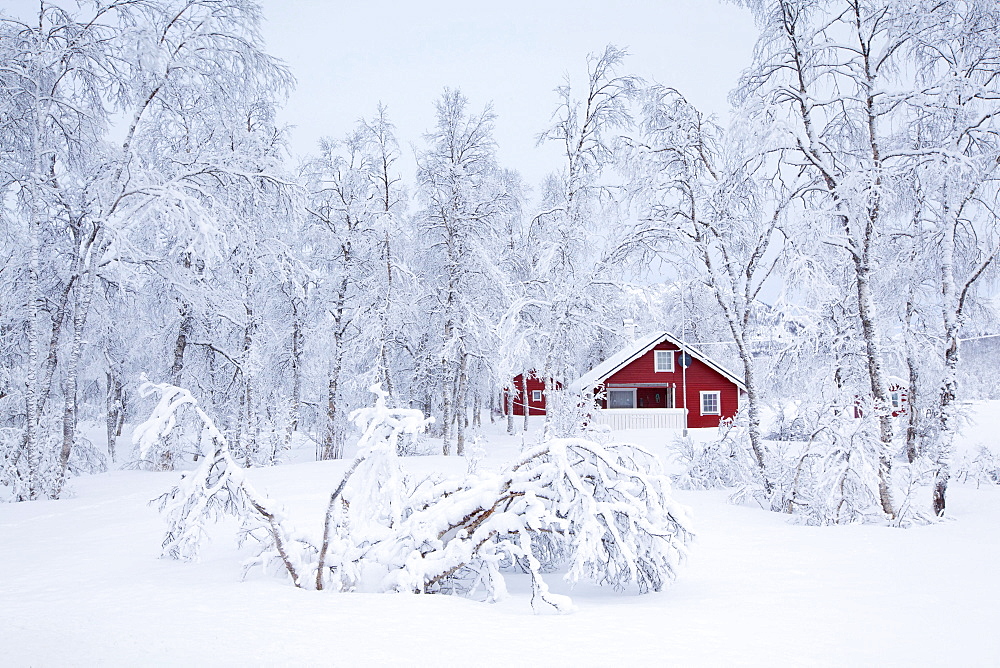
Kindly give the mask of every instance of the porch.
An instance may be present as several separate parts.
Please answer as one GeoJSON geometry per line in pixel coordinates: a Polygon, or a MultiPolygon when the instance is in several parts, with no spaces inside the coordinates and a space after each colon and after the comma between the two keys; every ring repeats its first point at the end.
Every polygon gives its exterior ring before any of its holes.
{"type": "Polygon", "coordinates": [[[592,419],[594,423],[608,426],[611,430],[640,429],[684,429],[684,408],[647,408],[635,409],[613,408],[611,409],[597,409],[592,412],[592,419]]]}

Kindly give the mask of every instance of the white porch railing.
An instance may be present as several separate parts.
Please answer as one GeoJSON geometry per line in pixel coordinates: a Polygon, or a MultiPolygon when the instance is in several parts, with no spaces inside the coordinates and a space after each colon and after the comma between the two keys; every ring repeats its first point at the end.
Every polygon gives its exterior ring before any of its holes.
{"type": "Polygon", "coordinates": [[[684,429],[684,408],[665,409],[661,408],[647,408],[645,409],[598,409],[593,412],[592,416],[594,423],[606,425],[612,430],[665,428],[674,429],[684,429]]]}

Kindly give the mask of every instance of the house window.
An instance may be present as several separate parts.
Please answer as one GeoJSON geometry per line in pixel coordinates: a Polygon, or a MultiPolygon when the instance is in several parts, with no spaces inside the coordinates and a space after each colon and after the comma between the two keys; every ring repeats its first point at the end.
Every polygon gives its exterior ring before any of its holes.
{"type": "Polygon", "coordinates": [[[532,401],[537,403],[542,401],[542,390],[532,390],[532,394],[531,399],[532,401]]]}
{"type": "Polygon", "coordinates": [[[612,389],[608,391],[608,407],[612,409],[631,409],[635,407],[636,403],[636,391],[633,389],[612,389]]]}
{"type": "Polygon", "coordinates": [[[890,395],[891,401],[891,405],[893,409],[899,409],[901,404],[900,397],[900,392],[896,391],[892,391],[890,395]]]}
{"type": "Polygon", "coordinates": [[[674,372],[673,361],[673,351],[665,350],[654,351],[655,357],[655,372],[674,372]]]}
{"type": "Polygon", "coordinates": [[[720,391],[700,391],[701,403],[701,415],[721,415],[720,406],[720,391]]]}

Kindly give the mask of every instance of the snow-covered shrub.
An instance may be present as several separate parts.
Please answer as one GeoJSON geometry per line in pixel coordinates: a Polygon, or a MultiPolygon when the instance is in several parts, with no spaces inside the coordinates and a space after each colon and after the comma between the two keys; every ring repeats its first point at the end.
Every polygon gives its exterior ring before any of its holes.
{"type": "Polygon", "coordinates": [[[1000,484],[1000,453],[981,442],[972,453],[967,454],[959,459],[955,467],[955,477],[962,482],[974,481],[977,487],[982,484],[1000,484]]]}
{"type": "Polygon", "coordinates": [[[918,524],[927,524],[935,520],[926,504],[927,492],[933,482],[939,466],[927,457],[918,457],[912,464],[904,460],[896,461],[893,466],[892,474],[894,506],[896,510],[895,517],[890,520],[890,525],[905,528],[918,524]]]}
{"type": "Polygon", "coordinates": [[[603,444],[610,443],[613,439],[613,431],[609,425],[605,424],[596,423],[592,421],[588,421],[585,425],[582,431],[584,437],[595,442],[603,444]]]}
{"type": "Polygon", "coordinates": [[[368,555],[371,550],[392,534],[393,528],[401,522],[412,490],[398,463],[399,442],[422,432],[433,420],[415,409],[389,408],[386,402],[388,395],[377,385],[370,388],[376,396],[376,405],[353,411],[349,418],[363,432],[358,444],[358,454],[329,499],[325,516],[323,533],[311,579],[316,589],[332,588],[338,591],[350,591],[357,587],[365,570],[372,562],[368,555]]]}
{"type": "Polygon", "coordinates": [[[844,403],[802,403],[798,409],[809,439],[803,442],[789,441],[783,456],[774,458],[775,469],[782,473],[777,478],[775,508],[794,515],[803,523],[824,525],[862,522],[888,524],[902,527],[929,522],[930,518],[918,500],[933,480],[934,467],[927,458],[919,458],[911,464],[903,457],[904,443],[899,439],[888,448],[879,437],[876,411],[870,406],[863,406],[859,417],[852,406],[844,407],[844,403]],[[882,479],[893,511],[890,516],[884,510],[882,479]]]}
{"type": "Polygon", "coordinates": [[[799,414],[798,407],[801,402],[797,401],[786,404],[782,403],[771,407],[772,419],[769,432],[765,436],[766,440],[779,441],[802,441],[808,439],[804,417],[799,414]]]}
{"type": "Polygon", "coordinates": [[[159,498],[161,511],[167,515],[169,526],[162,545],[163,555],[182,560],[196,559],[203,540],[207,537],[206,523],[226,515],[234,515],[252,524],[244,530],[251,532],[256,528],[254,524],[264,526],[292,579],[299,586],[302,564],[312,561],[309,552],[315,549],[292,529],[281,508],[271,500],[256,491],[245,479],[245,472],[232,457],[227,440],[201,408],[189,391],[167,384],[153,384],[147,381],[140,386],[139,392],[146,397],[158,391],[160,398],[150,418],[133,431],[133,443],[138,447],[140,459],[148,460],[149,456],[170,433],[177,422],[177,411],[186,407],[193,411],[202,424],[200,447],[201,464],[193,471],[183,474],[179,485],[159,498]]]}
{"type": "Polygon", "coordinates": [[[857,424],[842,422],[818,434],[801,449],[791,461],[794,465],[784,467],[785,474],[779,482],[780,503],[775,505],[801,517],[809,524],[841,524],[884,519],[879,500],[878,453],[881,443],[874,432],[858,420],[857,424]]]}
{"type": "Polygon", "coordinates": [[[699,490],[732,487],[748,484],[752,479],[759,478],[756,465],[750,457],[744,417],[739,416],[734,420],[725,420],[720,423],[720,438],[711,441],[696,442],[689,436],[676,436],[667,446],[673,460],[684,467],[682,472],[672,479],[678,488],[699,490]]]}
{"type": "MultiPolygon", "coordinates": [[[[32,464],[24,448],[25,434],[23,429],[14,427],[0,427],[0,486],[9,488],[8,494],[0,494],[0,501],[7,496],[12,500],[25,500],[31,498],[58,498],[65,489],[65,482],[61,476],[60,456],[62,445],[61,422],[49,416],[42,421],[46,429],[39,429],[39,442],[41,447],[37,448],[37,459],[34,463],[36,474],[30,475],[32,464]],[[28,481],[34,479],[34,490],[28,481]]],[[[107,458],[78,430],[75,439],[75,445],[70,452],[66,471],[73,475],[99,473],[107,470],[107,458]]]]}
{"type": "Polygon", "coordinates": [[[397,453],[401,456],[430,456],[440,454],[440,446],[437,442],[427,438],[422,432],[415,434],[402,434],[399,439],[397,446],[397,453]]]}
{"type": "Polygon", "coordinates": [[[67,467],[69,472],[75,475],[100,473],[108,470],[107,457],[94,444],[91,440],[85,437],[78,431],[75,439],[74,446],[70,454],[67,467]]]}
{"type": "Polygon", "coordinates": [[[592,393],[563,389],[554,389],[550,387],[546,391],[547,407],[543,431],[543,440],[550,440],[554,438],[564,438],[578,436],[586,430],[585,426],[591,422],[590,416],[595,406],[596,397],[592,393]]]}
{"type": "MultiPolygon", "coordinates": [[[[0,427],[0,487],[9,488],[11,498],[17,498],[19,489],[22,486],[19,465],[22,451],[21,444],[23,437],[23,430],[12,427],[0,427]]],[[[6,500],[6,493],[0,500],[6,500]]]]}
{"type": "Polygon", "coordinates": [[[125,468],[152,471],[173,471],[182,459],[200,457],[204,448],[203,437],[204,421],[196,412],[179,410],[184,406],[197,404],[195,398],[180,388],[172,388],[178,392],[168,390],[168,385],[154,385],[143,378],[139,391],[140,397],[146,398],[160,391],[164,392],[145,425],[150,427],[154,418],[161,426],[164,432],[141,443],[133,436],[134,449],[130,460],[125,464],[125,468]],[[178,400],[176,406],[171,403],[178,400]]]}
{"type": "MultiPolygon", "coordinates": [[[[62,445],[62,420],[55,416],[42,416],[33,461],[25,446],[25,432],[23,428],[16,427],[0,429],[0,485],[10,486],[12,499],[21,501],[36,498],[58,498],[65,482],[61,474],[60,456],[62,445]]],[[[106,471],[106,463],[102,455],[95,450],[89,442],[83,442],[78,433],[76,438],[80,439],[82,452],[71,451],[67,469],[74,474],[106,471]]]]}
{"type": "Polygon", "coordinates": [[[676,576],[676,567],[686,553],[685,546],[692,536],[686,509],[673,501],[669,482],[655,457],[641,448],[626,444],[599,445],[580,439],[548,443],[548,457],[561,477],[552,487],[559,492],[558,501],[552,509],[556,515],[567,517],[573,547],[568,577],[572,582],[584,578],[619,588],[635,583],[641,591],[658,591],[676,576]]]}
{"type": "Polygon", "coordinates": [[[741,415],[720,429],[720,439],[705,443],[696,443],[688,438],[676,438],[671,447],[676,461],[684,465],[685,471],[674,477],[675,485],[689,489],[734,488],[730,499],[735,503],[754,503],[765,509],[792,515],[800,522],[816,525],[890,521],[899,526],[926,521],[918,506],[910,501],[930,478],[923,461],[911,466],[902,461],[896,461],[891,481],[896,513],[891,519],[882,511],[879,471],[884,450],[874,417],[856,417],[853,410],[838,404],[817,401],[799,403],[770,434],[782,439],[765,441],[766,473],[770,489],[765,484],[750,454],[749,440],[741,415]]]}
{"type": "Polygon", "coordinates": [[[533,608],[546,604],[564,612],[573,608],[568,599],[550,593],[541,574],[564,567],[571,582],[586,579],[617,588],[634,587],[640,592],[661,590],[676,574],[692,535],[686,510],[671,499],[670,484],[653,455],[637,447],[623,444],[601,445],[581,438],[555,439],[531,448],[498,473],[476,471],[473,466],[463,479],[427,478],[413,483],[402,474],[397,453],[400,437],[420,432],[429,421],[416,409],[387,409],[384,392],[375,387],[376,405],[353,412],[351,418],[362,430],[358,454],[330,496],[320,540],[297,533],[275,503],[255,492],[228,451],[228,444],[187,391],[171,386],[146,384],[143,392],[158,391],[163,395],[152,417],[137,429],[135,439],[143,452],[169,432],[175,410],[189,404],[205,424],[206,461],[161,500],[170,522],[163,553],[176,558],[191,558],[203,538],[205,520],[223,513],[235,514],[251,525],[244,534],[261,540],[261,553],[246,567],[282,565],[297,587],[317,589],[462,593],[472,595],[482,589],[489,600],[501,599],[506,591],[502,569],[519,566],[532,576],[533,608]]]}
{"type": "Polygon", "coordinates": [[[476,434],[466,446],[464,454],[467,464],[467,474],[474,474],[478,472],[481,464],[486,455],[485,439],[481,434],[476,434]]]}
{"type": "Polygon", "coordinates": [[[898,527],[920,520],[918,508],[908,502],[924,477],[920,466],[910,467],[898,461],[895,490],[891,478],[887,478],[887,488],[898,497],[895,517],[889,517],[883,510],[880,487],[880,469],[883,458],[891,461],[893,453],[887,451],[879,436],[876,412],[867,406],[859,418],[851,407],[844,408],[843,403],[805,402],[799,405],[797,418],[805,428],[805,440],[787,442],[772,450],[772,468],[775,493],[771,508],[794,515],[800,522],[817,525],[894,522],[898,527]]]}

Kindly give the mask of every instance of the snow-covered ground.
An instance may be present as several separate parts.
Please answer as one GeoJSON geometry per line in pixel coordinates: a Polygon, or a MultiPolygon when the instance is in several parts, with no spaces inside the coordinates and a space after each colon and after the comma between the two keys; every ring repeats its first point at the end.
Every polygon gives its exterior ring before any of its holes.
{"type": "MultiPolygon", "coordinates": [[[[678,499],[693,509],[698,539],[678,581],[662,593],[639,596],[582,584],[571,590],[554,575],[547,578],[554,591],[571,595],[579,610],[574,615],[533,615],[525,577],[509,576],[510,599],[494,605],[454,597],[381,594],[342,594],[296,590],[287,580],[254,571],[241,580],[241,563],[249,554],[236,548],[234,526],[220,525],[199,563],[183,563],[158,558],[165,525],[151,499],[171,488],[179,474],[118,471],[74,480],[72,499],[0,505],[0,664],[14,666],[119,665],[416,665],[900,665],[1000,665],[1000,576],[995,565],[1000,551],[1000,487],[953,484],[949,499],[950,520],[905,530],[873,526],[809,527],[789,524],[784,516],[727,503],[725,492],[675,492],[678,499]]],[[[324,500],[346,466],[344,462],[309,462],[305,451],[291,464],[249,472],[256,488],[283,502],[294,521],[306,528],[321,523],[324,500]]],[[[975,404],[972,424],[962,442],[968,445],[1000,443],[1000,401],[975,404]]],[[[521,438],[502,435],[499,424],[487,428],[485,467],[495,465],[518,450],[521,438]]],[[[410,473],[465,470],[460,458],[417,457],[404,460],[410,473]]],[[[658,450],[670,434],[633,431],[633,439],[658,450]]]]}

